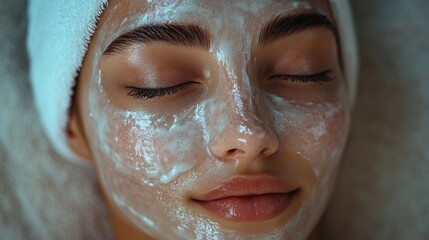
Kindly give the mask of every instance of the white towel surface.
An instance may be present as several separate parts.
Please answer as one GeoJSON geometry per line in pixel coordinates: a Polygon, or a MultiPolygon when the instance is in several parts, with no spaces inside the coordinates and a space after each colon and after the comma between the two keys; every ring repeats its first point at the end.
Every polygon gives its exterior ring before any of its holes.
{"type": "Polygon", "coordinates": [[[336,23],[338,27],[341,44],[341,48],[344,63],[344,67],[345,75],[347,80],[349,92],[349,100],[351,105],[354,105],[358,82],[358,66],[359,68],[358,49],[356,39],[353,14],[350,4],[349,0],[330,0],[332,11],[336,19],[336,23]]]}

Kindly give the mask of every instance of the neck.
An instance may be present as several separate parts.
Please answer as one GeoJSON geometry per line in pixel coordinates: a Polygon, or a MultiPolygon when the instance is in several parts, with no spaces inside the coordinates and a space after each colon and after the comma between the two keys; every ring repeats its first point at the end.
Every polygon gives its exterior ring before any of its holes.
{"type": "Polygon", "coordinates": [[[320,224],[318,224],[307,239],[308,240],[320,240],[321,238],[321,229],[320,224]]]}
{"type": "Polygon", "coordinates": [[[115,237],[113,238],[116,240],[140,239],[145,240],[151,240],[154,238],[152,238],[146,234],[140,229],[124,217],[114,205],[111,201],[108,201],[108,208],[113,229],[115,237]]]}

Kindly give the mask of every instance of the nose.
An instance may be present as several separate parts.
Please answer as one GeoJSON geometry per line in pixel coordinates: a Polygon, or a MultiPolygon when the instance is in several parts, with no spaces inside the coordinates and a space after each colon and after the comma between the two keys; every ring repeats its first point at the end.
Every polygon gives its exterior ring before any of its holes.
{"type": "Polygon", "coordinates": [[[240,160],[240,163],[257,159],[265,158],[278,151],[279,145],[279,140],[271,124],[269,111],[262,113],[261,109],[266,110],[263,96],[257,93],[257,89],[252,82],[248,73],[247,68],[248,59],[239,53],[226,58],[229,60],[224,62],[225,72],[221,71],[217,93],[221,93],[214,98],[215,104],[217,110],[211,111],[208,122],[211,126],[207,126],[211,129],[209,132],[208,147],[212,155],[218,159],[226,161],[240,160]]]}
{"type": "Polygon", "coordinates": [[[265,158],[275,153],[278,149],[278,138],[263,127],[242,123],[238,126],[234,126],[219,134],[221,135],[216,139],[212,139],[210,146],[210,151],[216,158],[227,161],[237,160],[244,161],[248,161],[259,158],[265,158]]]}
{"type": "Polygon", "coordinates": [[[245,111],[239,111],[230,104],[226,104],[226,108],[219,111],[215,117],[219,121],[212,122],[215,134],[214,132],[209,141],[209,148],[212,155],[221,160],[228,161],[237,160],[244,161],[248,161],[265,158],[271,155],[277,151],[279,146],[279,140],[273,129],[265,126],[271,126],[267,122],[260,119],[255,111],[248,107],[245,111]]]}

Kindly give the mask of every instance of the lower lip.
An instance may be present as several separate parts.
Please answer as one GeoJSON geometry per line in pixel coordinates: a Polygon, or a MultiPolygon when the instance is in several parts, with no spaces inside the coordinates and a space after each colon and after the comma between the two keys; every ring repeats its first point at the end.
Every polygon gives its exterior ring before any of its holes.
{"type": "Polygon", "coordinates": [[[252,222],[265,221],[277,217],[287,209],[293,198],[293,193],[283,194],[276,194],[268,194],[248,196],[239,196],[229,197],[208,201],[197,201],[202,207],[218,216],[219,216],[227,220],[239,222],[252,222]]]}

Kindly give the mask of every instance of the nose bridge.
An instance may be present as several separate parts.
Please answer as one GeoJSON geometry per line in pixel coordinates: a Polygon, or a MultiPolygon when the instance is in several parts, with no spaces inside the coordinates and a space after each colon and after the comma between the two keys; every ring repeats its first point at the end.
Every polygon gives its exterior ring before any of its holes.
{"type": "Polygon", "coordinates": [[[223,94],[221,94],[221,100],[226,102],[224,112],[229,120],[231,126],[238,126],[239,132],[250,134],[251,132],[256,131],[263,126],[263,122],[260,118],[260,114],[256,104],[258,96],[254,92],[254,88],[252,83],[248,65],[249,64],[249,58],[246,49],[242,49],[242,51],[237,51],[231,56],[227,56],[228,61],[223,59],[222,64],[224,67],[224,79],[220,80],[225,84],[221,84],[219,91],[223,94]]]}
{"type": "Polygon", "coordinates": [[[249,84],[246,86],[242,86],[238,83],[233,83],[233,87],[231,92],[230,101],[228,101],[227,108],[225,112],[231,117],[231,126],[237,126],[238,132],[242,134],[251,136],[263,130],[265,124],[261,117],[256,104],[255,103],[257,97],[253,94],[249,84]]]}
{"type": "MultiPolygon", "coordinates": [[[[236,116],[240,122],[251,124],[254,120],[258,119],[256,110],[253,101],[255,96],[252,96],[252,90],[248,74],[242,70],[232,76],[228,76],[232,89],[229,96],[226,98],[231,101],[231,107],[233,108],[228,109],[231,115],[236,115],[236,116]]],[[[227,96],[229,91],[226,91],[227,96]]]]}
{"type": "Polygon", "coordinates": [[[218,95],[217,103],[218,110],[214,112],[212,118],[214,121],[212,124],[213,129],[209,143],[209,148],[212,154],[218,158],[223,160],[242,159],[252,159],[261,154],[266,155],[276,151],[278,146],[278,140],[270,126],[268,117],[261,115],[260,106],[255,103],[259,102],[259,97],[253,90],[251,82],[244,62],[240,62],[230,65],[226,68],[225,79],[225,84],[221,84],[219,91],[223,93],[218,95]]]}
{"type": "Polygon", "coordinates": [[[229,110],[234,110],[230,114],[240,118],[244,122],[249,122],[249,124],[254,120],[258,118],[258,115],[255,103],[256,97],[253,93],[253,85],[251,81],[251,67],[249,67],[250,61],[249,56],[250,44],[244,44],[238,50],[237,48],[232,52],[233,46],[229,46],[229,55],[226,55],[226,59],[222,59],[222,65],[224,65],[225,76],[224,79],[226,89],[222,89],[226,99],[230,101],[231,107],[229,110]]]}

